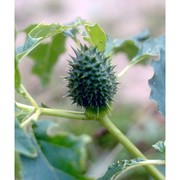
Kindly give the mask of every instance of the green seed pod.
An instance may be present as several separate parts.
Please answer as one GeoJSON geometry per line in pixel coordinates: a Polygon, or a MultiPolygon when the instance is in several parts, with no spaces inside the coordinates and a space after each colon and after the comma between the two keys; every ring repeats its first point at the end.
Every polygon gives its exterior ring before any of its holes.
{"type": "Polygon", "coordinates": [[[70,66],[67,77],[68,83],[67,87],[69,88],[68,92],[68,96],[72,97],[73,102],[80,106],[85,108],[87,116],[90,118],[97,118],[106,114],[111,111],[111,104],[113,97],[116,92],[117,88],[117,79],[115,75],[114,68],[111,64],[109,59],[104,57],[103,53],[98,51],[97,48],[93,47],[88,48],[87,46],[82,46],[81,44],[81,49],[75,50],[73,49],[77,57],[71,57],[73,61],[69,61],[69,66],[70,66]]]}

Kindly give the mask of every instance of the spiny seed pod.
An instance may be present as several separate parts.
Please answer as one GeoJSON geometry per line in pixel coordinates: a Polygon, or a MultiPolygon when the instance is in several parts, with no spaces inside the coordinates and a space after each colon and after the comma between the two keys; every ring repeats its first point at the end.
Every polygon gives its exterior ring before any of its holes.
{"type": "Polygon", "coordinates": [[[68,92],[68,96],[72,97],[73,102],[80,106],[85,108],[87,116],[91,118],[97,118],[106,114],[111,110],[111,102],[115,93],[117,89],[117,79],[115,75],[114,68],[111,64],[109,59],[104,57],[103,53],[98,51],[97,48],[93,47],[87,48],[89,47],[81,45],[81,49],[75,50],[73,49],[77,57],[71,57],[73,61],[69,61],[70,69],[69,67],[68,76],[65,78],[69,81],[67,87],[69,88],[68,92]]]}

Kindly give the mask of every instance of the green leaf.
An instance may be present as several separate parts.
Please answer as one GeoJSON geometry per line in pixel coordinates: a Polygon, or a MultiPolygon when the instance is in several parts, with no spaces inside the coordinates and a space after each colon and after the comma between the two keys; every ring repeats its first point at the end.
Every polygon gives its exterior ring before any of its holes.
{"type": "Polygon", "coordinates": [[[153,40],[155,39],[149,39],[145,41],[142,45],[137,54],[132,60],[133,63],[137,63],[144,60],[151,58],[158,58],[159,56],[159,49],[155,41],[153,40]]]}
{"type": "Polygon", "coordinates": [[[50,79],[50,75],[54,66],[58,60],[58,57],[65,52],[65,40],[66,40],[65,36],[61,33],[58,34],[52,37],[51,42],[45,43],[46,44],[41,44],[34,49],[34,50],[29,53],[29,56],[33,59],[35,63],[32,70],[34,74],[36,74],[41,80],[42,84],[46,85],[49,81],[50,79]]]}
{"type": "Polygon", "coordinates": [[[40,44],[41,41],[39,41],[43,38],[33,38],[29,36],[28,36],[23,46],[17,47],[16,50],[16,57],[18,61],[18,62],[24,57],[30,53],[38,44],[40,44]]]}
{"type": "MultiPolygon", "coordinates": [[[[160,48],[165,49],[165,36],[161,36],[154,39],[151,38],[146,40],[141,43],[139,43],[139,49],[137,54],[133,58],[130,62],[118,75],[118,77],[120,77],[124,75],[128,70],[136,64],[139,63],[144,63],[145,60],[150,59],[158,59],[160,56],[160,48]]],[[[136,37],[135,39],[137,39],[136,37]]]]}
{"type": "Polygon", "coordinates": [[[137,167],[148,165],[165,165],[165,160],[150,160],[139,158],[134,158],[136,159],[128,160],[122,160],[120,164],[119,160],[117,163],[113,163],[113,164],[109,166],[107,172],[102,177],[97,180],[100,180],[121,179],[125,172],[126,173],[128,171],[137,167]]]}
{"type": "Polygon", "coordinates": [[[21,165],[19,153],[15,152],[15,179],[17,180],[21,180],[22,179],[21,174],[21,165]]]}
{"type": "Polygon", "coordinates": [[[144,60],[152,58],[158,58],[160,54],[160,53],[159,49],[164,47],[164,45],[165,37],[163,36],[158,37],[153,39],[154,38],[150,38],[149,40],[149,32],[147,31],[145,31],[136,36],[129,39],[122,40],[118,39],[114,39],[108,38],[106,46],[105,55],[105,56],[109,56],[113,53],[115,54],[119,52],[123,52],[127,54],[128,58],[131,62],[130,61],[130,66],[134,65],[139,62],[144,63],[144,60]]]}
{"type": "Polygon", "coordinates": [[[97,24],[93,25],[85,25],[86,30],[89,36],[90,37],[84,37],[85,40],[89,42],[94,46],[96,47],[97,45],[98,50],[101,51],[105,50],[106,46],[106,35],[104,31],[103,32],[102,28],[97,24]]]}
{"type": "Polygon", "coordinates": [[[158,141],[156,144],[152,145],[155,149],[161,152],[165,152],[165,147],[166,149],[165,144],[165,142],[163,141],[158,141]]]}
{"type": "Polygon", "coordinates": [[[26,119],[31,116],[34,112],[34,110],[30,111],[29,110],[21,109],[20,108],[16,106],[16,103],[15,105],[15,116],[19,123],[20,121],[20,123],[25,119],[26,119]]]}
{"type": "Polygon", "coordinates": [[[158,59],[160,55],[160,48],[164,47],[165,46],[164,42],[165,44],[165,37],[163,36],[161,36],[153,39],[151,38],[145,41],[144,41],[139,50],[136,56],[132,59],[132,63],[134,64],[150,58],[158,59]]]}
{"type": "Polygon", "coordinates": [[[143,31],[138,34],[135,38],[139,41],[144,41],[148,39],[149,37],[150,39],[150,33],[147,29],[143,31]]]}
{"type": "Polygon", "coordinates": [[[26,27],[26,28],[21,31],[24,32],[27,34],[29,34],[29,32],[33,29],[39,25],[37,24],[32,24],[26,27]]]}
{"type": "Polygon", "coordinates": [[[21,89],[20,87],[21,85],[21,78],[19,70],[17,61],[15,59],[15,88],[18,93],[20,93],[21,89]]]}
{"type": "Polygon", "coordinates": [[[108,38],[106,45],[105,56],[109,56],[113,53],[115,54],[119,52],[123,52],[127,54],[129,60],[131,60],[137,53],[139,49],[139,46],[138,41],[137,41],[133,39],[128,39],[124,40],[116,39],[112,40],[111,38],[108,38]]]}
{"type": "Polygon", "coordinates": [[[38,25],[30,31],[28,35],[33,38],[41,38],[45,39],[46,38],[57,34],[62,32],[65,28],[66,27],[59,24],[51,23],[53,24],[48,25],[44,24],[40,24],[38,25]]]}
{"type": "Polygon", "coordinates": [[[149,81],[149,85],[151,89],[150,99],[155,100],[158,106],[158,110],[165,116],[165,52],[162,48],[160,51],[160,60],[158,61],[152,61],[152,66],[154,70],[154,74],[152,78],[149,81]]]}
{"type": "Polygon", "coordinates": [[[15,151],[25,155],[29,157],[33,158],[37,156],[37,153],[35,148],[30,138],[24,131],[20,126],[18,121],[16,118],[15,123],[15,151]]]}
{"type": "Polygon", "coordinates": [[[132,167],[136,165],[141,162],[145,161],[146,160],[139,158],[135,158],[137,159],[127,160],[122,160],[121,164],[119,161],[117,163],[113,163],[113,164],[109,166],[107,172],[100,178],[97,179],[100,180],[110,180],[111,178],[114,179],[115,177],[116,176],[120,174],[124,171],[128,169],[126,168],[132,167]]]}
{"type": "Polygon", "coordinates": [[[161,35],[163,36],[160,36],[156,38],[154,39],[156,40],[154,40],[156,44],[159,48],[159,49],[163,49],[165,52],[165,35],[161,35]]]}
{"type": "Polygon", "coordinates": [[[20,155],[20,158],[22,166],[21,171],[22,175],[22,179],[27,180],[42,180],[40,179],[47,180],[60,180],[58,179],[67,180],[77,180],[74,177],[64,172],[53,167],[48,161],[44,155],[41,151],[37,143],[35,143],[36,147],[36,149],[38,152],[38,156],[35,158],[30,158],[26,156],[22,155],[20,155]]]}
{"type": "Polygon", "coordinates": [[[40,147],[42,152],[46,158],[47,160],[52,166],[54,168],[65,173],[65,174],[69,174],[73,177],[79,179],[88,179],[82,174],[85,172],[86,156],[86,145],[90,140],[89,136],[85,135],[83,135],[79,137],[77,137],[71,134],[61,133],[55,134],[51,134],[51,128],[55,125],[52,122],[43,120],[38,122],[33,125],[34,134],[40,147]]]}
{"type": "Polygon", "coordinates": [[[144,30],[146,31],[143,31],[137,35],[128,39],[112,39],[109,37],[108,37],[106,45],[105,55],[108,56],[109,56],[113,53],[114,54],[121,52],[122,52],[126,53],[129,60],[131,61],[137,54],[142,45],[142,43],[150,37],[150,34],[148,30],[144,30]]]}
{"type": "Polygon", "coordinates": [[[79,31],[77,28],[72,28],[72,29],[64,31],[65,36],[70,37],[76,42],[78,42],[77,35],[79,31]]]}
{"type": "Polygon", "coordinates": [[[17,78],[16,79],[17,83],[14,85],[17,85],[17,91],[18,89],[18,84],[21,84],[17,81],[19,80],[18,65],[19,61],[24,57],[28,55],[34,59],[35,63],[35,64],[33,68],[33,72],[40,77],[43,84],[46,85],[48,82],[50,78],[50,74],[54,66],[58,59],[59,55],[63,53],[65,50],[65,39],[66,39],[64,35],[68,36],[72,38],[76,41],[76,33],[78,32],[77,27],[80,25],[84,25],[85,22],[79,19],[68,25],[52,24],[48,25],[44,24],[38,24],[40,25],[33,24],[29,26],[25,29],[23,30],[27,35],[26,41],[25,41],[24,45],[17,48],[16,49],[16,57],[17,61],[16,66],[16,74],[17,78]],[[51,42],[48,42],[44,44],[40,44],[47,38],[51,38],[51,42]]]}
{"type": "Polygon", "coordinates": [[[29,32],[29,29],[28,27],[28,30],[24,30],[29,33],[27,34],[27,38],[23,46],[17,48],[16,51],[16,56],[18,61],[23,58],[23,57],[27,55],[37,46],[45,39],[49,37],[53,36],[60,33],[69,28],[72,28],[70,27],[63,26],[59,24],[52,24],[48,25],[42,24],[40,24],[35,27],[35,28],[31,29],[30,27],[31,31],[29,32]]]}

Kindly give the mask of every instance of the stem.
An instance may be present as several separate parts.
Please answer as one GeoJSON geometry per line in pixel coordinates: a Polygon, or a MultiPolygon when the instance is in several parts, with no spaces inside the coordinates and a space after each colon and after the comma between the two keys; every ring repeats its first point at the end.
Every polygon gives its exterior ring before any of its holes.
{"type": "Polygon", "coordinates": [[[146,161],[139,162],[136,164],[126,168],[126,169],[121,172],[121,174],[117,175],[116,178],[120,178],[121,177],[128,171],[137,167],[151,165],[165,165],[165,160],[144,160],[146,161]]]}
{"type": "MultiPolygon", "coordinates": [[[[36,116],[39,111],[38,116],[43,115],[53,116],[66,118],[70,119],[81,120],[89,120],[91,119],[87,118],[86,114],[84,112],[72,111],[65,110],[59,109],[55,109],[45,108],[39,107],[37,111],[25,121],[21,124],[22,126],[23,127],[27,125],[33,120],[34,120],[34,116],[36,113],[36,116]]],[[[16,106],[26,111],[32,111],[34,108],[35,107],[27,105],[20,103],[16,102],[16,106]]]]}
{"type": "Polygon", "coordinates": [[[134,62],[132,63],[131,63],[128,65],[118,74],[118,78],[121,78],[131,67],[137,63],[138,62],[134,62]]]}
{"type": "Polygon", "coordinates": [[[21,123],[22,123],[32,116],[35,112],[34,109],[32,112],[28,112],[28,114],[22,119],[21,123]]]}
{"type": "MultiPolygon", "coordinates": [[[[98,120],[108,129],[108,131],[122,144],[133,156],[142,158],[147,159],[140,151],[126,136],[111,122],[107,116],[104,117],[98,120]]],[[[164,180],[165,178],[154,166],[150,165],[146,167],[145,168],[152,177],[157,180],[164,180]]]]}
{"type": "Polygon", "coordinates": [[[40,107],[41,111],[42,116],[43,115],[54,116],[66,118],[80,120],[88,120],[88,118],[87,118],[85,113],[81,112],[72,111],[57,109],[41,108],[40,107]]]}
{"type": "MultiPolygon", "coordinates": [[[[25,127],[26,126],[34,120],[37,120],[40,115],[44,115],[61,117],[66,118],[80,120],[91,120],[89,119],[88,119],[85,113],[81,112],[64,110],[59,109],[55,109],[45,108],[39,107],[34,114],[21,124],[21,127],[25,127]]],[[[146,158],[139,150],[113,123],[105,116],[104,118],[98,119],[109,131],[119,142],[125,146],[130,153],[136,157],[138,157],[146,159],[146,158]]],[[[154,166],[150,165],[144,168],[156,179],[158,180],[162,180],[165,179],[164,177],[154,166]]],[[[31,111],[35,108],[32,106],[30,106],[23,104],[15,102],[18,107],[27,111],[31,111]]]]}
{"type": "Polygon", "coordinates": [[[165,165],[165,160],[145,160],[147,161],[140,162],[137,164],[143,165],[147,165],[151,164],[158,165],[165,165]]]}
{"type": "MultiPolygon", "coordinates": [[[[73,119],[82,120],[89,120],[84,112],[73,111],[58,109],[47,108],[39,107],[39,108],[41,111],[41,115],[55,116],[60,117],[73,119]]],[[[16,105],[17,107],[26,111],[31,111],[35,108],[32,106],[27,105],[20,103],[16,102],[16,105]]]]}
{"type": "Polygon", "coordinates": [[[23,128],[27,126],[27,125],[33,121],[36,121],[40,115],[41,114],[41,110],[39,108],[35,113],[23,122],[21,124],[22,129],[23,128]]]}
{"type": "Polygon", "coordinates": [[[23,91],[22,94],[26,99],[30,101],[33,106],[37,109],[39,108],[38,104],[36,102],[31,96],[22,84],[21,86],[21,90],[23,91]]]}
{"type": "Polygon", "coordinates": [[[25,111],[31,111],[35,109],[33,106],[28,105],[16,102],[15,101],[15,105],[19,108],[25,111]]]}

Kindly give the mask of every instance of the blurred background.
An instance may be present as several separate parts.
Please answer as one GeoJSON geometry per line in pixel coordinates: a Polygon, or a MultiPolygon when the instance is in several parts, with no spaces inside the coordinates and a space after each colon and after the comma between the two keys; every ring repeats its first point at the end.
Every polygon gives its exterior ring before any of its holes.
{"type": "MultiPolygon", "coordinates": [[[[91,23],[98,23],[110,37],[122,39],[134,36],[147,28],[154,37],[165,33],[165,0],[151,0],[145,1],[141,0],[137,1],[133,0],[114,0],[108,1],[100,0],[96,1],[84,0],[83,1],[77,0],[72,1],[68,0],[64,1],[60,0],[33,0],[29,1],[19,0],[15,0],[15,21],[17,31],[21,30],[31,24],[43,22],[46,23],[54,23],[67,24],[79,17],[86,20],[91,23]]],[[[149,100],[150,90],[148,85],[148,81],[153,75],[153,71],[149,63],[145,65],[137,65],[128,71],[119,81],[120,82],[118,92],[113,103],[113,110],[111,116],[112,121],[126,134],[127,134],[134,143],[150,158],[161,158],[161,154],[158,154],[151,146],[159,140],[164,140],[165,134],[165,124],[164,119],[158,111],[155,103],[149,100]]],[[[105,172],[109,164],[117,160],[128,159],[132,158],[120,144],[97,122],[88,122],[65,120],[57,118],[48,118],[60,123],[60,130],[71,132],[77,135],[84,134],[88,134],[92,137],[93,141],[88,147],[88,154],[87,175],[94,177],[99,177],[105,172]]],[[[20,68],[22,75],[24,85],[39,104],[43,103],[51,107],[65,109],[82,111],[81,109],[72,104],[69,98],[65,97],[67,89],[64,79],[67,72],[67,60],[72,52],[71,47],[71,41],[66,41],[67,51],[60,58],[53,70],[50,83],[43,87],[38,77],[31,73],[31,69],[34,62],[29,58],[21,62],[20,68]]],[[[116,70],[118,74],[129,62],[125,54],[119,53],[113,57],[113,64],[116,65],[116,70]]],[[[134,179],[148,179],[143,168],[137,171],[133,171],[124,179],[128,179],[133,176],[134,179]]],[[[21,33],[17,36],[16,43],[17,47],[24,42],[25,35],[21,33]]],[[[16,100],[27,103],[26,101],[16,94],[16,100]]]]}

